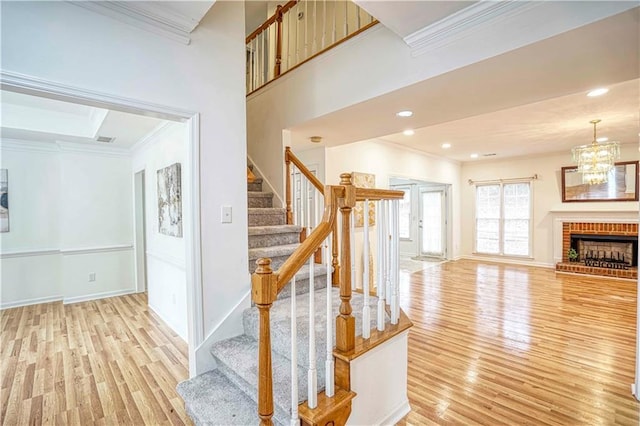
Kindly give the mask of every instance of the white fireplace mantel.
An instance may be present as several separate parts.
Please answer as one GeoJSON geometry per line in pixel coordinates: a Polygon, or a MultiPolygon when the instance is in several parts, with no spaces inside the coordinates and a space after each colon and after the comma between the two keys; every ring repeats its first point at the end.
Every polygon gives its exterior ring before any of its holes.
{"type": "Polygon", "coordinates": [[[569,211],[561,212],[556,210],[554,213],[553,234],[553,257],[555,263],[561,262],[563,255],[563,223],[568,222],[591,223],[639,223],[639,215],[637,211],[634,212],[628,211],[615,216],[603,216],[603,212],[583,212],[569,211]]]}

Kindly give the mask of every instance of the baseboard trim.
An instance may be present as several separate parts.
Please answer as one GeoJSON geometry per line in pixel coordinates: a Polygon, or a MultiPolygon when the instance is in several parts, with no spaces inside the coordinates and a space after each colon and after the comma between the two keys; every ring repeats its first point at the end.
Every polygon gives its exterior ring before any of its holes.
{"type": "Polygon", "coordinates": [[[63,300],[63,304],[70,304],[96,300],[113,297],[126,295],[136,293],[136,289],[132,287],[132,288],[122,290],[118,290],[91,294],[81,296],[69,297],[65,297],[63,300]]]}
{"type": "Polygon", "coordinates": [[[19,307],[56,302],[63,301],[63,295],[56,295],[54,296],[50,296],[38,298],[30,299],[25,299],[13,302],[0,303],[0,310],[19,307]]]}
{"type": "Polygon", "coordinates": [[[411,411],[411,407],[407,398],[385,418],[375,424],[382,425],[394,425],[398,422],[411,411]]]}
{"type": "Polygon", "coordinates": [[[512,258],[501,258],[480,256],[468,255],[460,256],[457,260],[467,260],[482,261],[494,263],[512,264],[517,265],[538,267],[551,269],[555,269],[555,264],[551,263],[539,262],[528,260],[523,260],[512,258]]]}
{"type": "Polygon", "coordinates": [[[182,336],[176,329],[175,324],[171,324],[159,310],[149,303],[147,306],[166,326],[186,343],[188,344],[188,342],[186,336],[182,336]]]}

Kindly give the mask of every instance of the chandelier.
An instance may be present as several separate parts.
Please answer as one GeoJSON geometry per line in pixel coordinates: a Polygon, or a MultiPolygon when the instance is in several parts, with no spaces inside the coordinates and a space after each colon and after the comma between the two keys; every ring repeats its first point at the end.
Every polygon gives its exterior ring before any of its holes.
{"type": "Polygon", "coordinates": [[[609,172],[613,169],[616,160],[620,155],[618,142],[600,143],[597,142],[596,131],[596,126],[601,120],[597,119],[589,122],[593,124],[593,140],[591,144],[574,147],[572,150],[573,159],[577,164],[577,171],[582,173],[582,181],[584,184],[593,185],[607,182],[609,172]]]}

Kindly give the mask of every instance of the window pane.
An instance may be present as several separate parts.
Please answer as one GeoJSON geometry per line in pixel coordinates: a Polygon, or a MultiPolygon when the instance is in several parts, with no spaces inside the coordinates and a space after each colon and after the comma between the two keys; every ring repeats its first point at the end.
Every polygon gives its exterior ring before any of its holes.
{"type": "Polygon", "coordinates": [[[500,215],[500,185],[484,185],[476,187],[476,217],[479,219],[499,219],[500,215]]]}
{"type": "Polygon", "coordinates": [[[478,219],[476,222],[476,250],[478,253],[499,254],[499,219],[478,219]]]}
{"type": "Polygon", "coordinates": [[[396,188],[398,190],[404,190],[404,195],[403,199],[399,201],[399,237],[408,239],[411,238],[411,194],[410,189],[406,189],[396,188]]]}
{"type": "Polygon", "coordinates": [[[504,219],[530,219],[530,183],[517,183],[515,184],[504,184],[504,219]]]}
{"type": "Polygon", "coordinates": [[[529,255],[529,220],[521,219],[504,219],[504,255],[529,255]]]}

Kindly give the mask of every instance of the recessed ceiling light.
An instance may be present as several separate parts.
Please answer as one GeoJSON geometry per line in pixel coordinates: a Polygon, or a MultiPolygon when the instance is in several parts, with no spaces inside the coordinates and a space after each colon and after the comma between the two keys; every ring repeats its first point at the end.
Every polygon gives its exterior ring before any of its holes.
{"type": "Polygon", "coordinates": [[[413,112],[409,110],[402,110],[404,111],[400,111],[397,113],[395,114],[399,117],[411,117],[413,114],[413,112]]]}
{"type": "Polygon", "coordinates": [[[472,158],[478,158],[478,154],[476,153],[474,153],[469,156],[472,158]]]}
{"type": "Polygon", "coordinates": [[[415,134],[415,131],[411,129],[406,129],[408,130],[404,130],[403,133],[406,136],[411,136],[415,134]]]}
{"type": "Polygon", "coordinates": [[[595,97],[600,96],[605,94],[610,90],[607,88],[598,88],[588,92],[587,95],[589,97],[595,97]]]}
{"type": "Polygon", "coordinates": [[[447,149],[451,147],[451,144],[449,143],[444,143],[440,146],[444,149],[447,149]]]}
{"type": "Polygon", "coordinates": [[[607,137],[598,137],[596,140],[596,141],[602,143],[600,142],[604,142],[608,141],[609,138],[607,137]]]}

